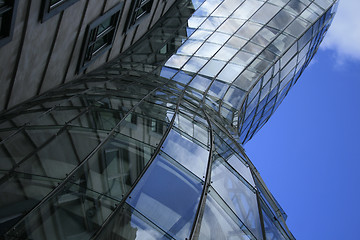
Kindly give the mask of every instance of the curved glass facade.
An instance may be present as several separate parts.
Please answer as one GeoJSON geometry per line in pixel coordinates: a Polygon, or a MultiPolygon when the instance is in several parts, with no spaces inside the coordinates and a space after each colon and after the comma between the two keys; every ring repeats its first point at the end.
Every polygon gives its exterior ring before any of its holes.
{"type": "Polygon", "coordinates": [[[178,0],[140,41],[114,61],[80,79],[50,91],[2,114],[0,126],[0,235],[6,239],[272,239],[294,239],[285,222],[287,216],[266,187],[255,167],[246,155],[242,146],[268,119],[314,55],[333,17],[336,4],[333,0],[223,0],[178,0]]]}

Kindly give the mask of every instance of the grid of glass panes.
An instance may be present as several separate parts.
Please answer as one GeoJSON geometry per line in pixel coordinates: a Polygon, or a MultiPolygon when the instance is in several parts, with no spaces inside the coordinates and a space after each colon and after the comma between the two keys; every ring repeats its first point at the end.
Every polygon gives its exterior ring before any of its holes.
{"type": "MultiPolygon", "coordinates": [[[[95,234],[100,240],[115,237],[130,238],[138,235],[145,239],[169,238],[186,238],[196,230],[203,238],[216,239],[236,236],[241,239],[265,239],[264,235],[281,239],[293,239],[282,217],[275,213],[280,207],[267,192],[261,189],[254,174],[250,169],[252,165],[235,139],[236,134],[229,125],[235,123],[236,115],[242,114],[239,110],[242,99],[258,94],[255,107],[271,112],[276,92],[271,91],[273,84],[266,83],[267,77],[278,74],[278,85],[285,84],[279,96],[283,97],[294,81],[286,80],[293,64],[300,66],[302,71],[314,53],[324,33],[313,29],[321,29],[327,16],[315,27],[310,27],[333,1],[322,0],[308,1],[257,0],[237,1],[183,1],[178,2],[176,7],[145,40],[132,48],[118,61],[102,68],[76,83],[57,89],[7,113],[0,124],[1,132],[1,191],[14,198],[3,202],[4,206],[16,199],[21,202],[25,198],[35,199],[21,213],[15,212],[9,220],[7,237],[61,238],[81,235],[85,240],[95,234]],[[306,51],[297,53],[303,37],[292,47],[301,34],[293,32],[296,19],[300,19],[301,30],[312,29],[307,37],[319,36],[306,45],[306,51]],[[203,217],[199,229],[194,229],[201,209],[203,217]],[[207,195],[204,208],[200,206],[202,198],[207,195]],[[295,59],[305,59],[303,64],[294,63],[295,59]],[[211,176],[211,185],[204,180],[211,176]],[[142,72],[155,72],[156,76],[142,72]],[[127,75],[124,68],[132,70],[127,75]],[[176,52],[173,56],[169,48],[176,52]]],[[[262,117],[254,113],[252,119],[262,117]]]]}
{"type": "Polygon", "coordinates": [[[43,96],[2,116],[0,149],[1,163],[1,195],[10,197],[1,199],[1,207],[20,204],[28,198],[33,199],[22,208],[10,208],[9,219],[2,224],[2,235],[7,231],[7,237],[38,238],[36,239],[70,237],[74,234],[81,234],[87,239],[98,229],[133,184],[153,154],[155,148],[168,125],[175,106],[166,100],[169,95],[156,88],[164,84],[156,79],[145,77],[123,77],[106,75],[107,82],[100,74],[90,80],[83,80],[75,84],[52,91],[50,95],[43,96]],[[159,123],[165,130],[154,132],[151,126],[151,120],[159,123]],[[60,232],[68,232],[67,236],[57,235],[57,231],[45,231],[54,224],[60,232]],[[57,210],[41,219],[42,212],[55,207],[57,210]],[[92,226],[81,226],[80,222],[76,223],[79,217],[92,226]],[[136,124],[131,122],[129,111],[137,116],[136,124]],[[72,233],[67,231],[73,221],[72,233]],[[157,104],[149,103],[155,97],[157,104]],[[165,104],[159,104],[162,98],[165,104]],[[9,230],[13,223],[17,225],[9,230]],[[36,223],[32,229],[27,228],[36,223]],[[85,208],[86,212],[78,211],[85,208]],[[87,202],[80,201],[87,198],[87,202]]]}
{"type": "Polygon", "coordinates": [[[320,16],[318,20],[304,33],[300,36],[299,41],[293,44],[285,54],[276,62],[274,66],[267,71],[262,78],[251,91],[247,97],[245,111],[246,109],[245,121],[239,124],[241,128],[241,136],[240,138],[243,143],[247,142],[266,122],[284,98],[290,88],[296,81],[300,75],[304,70],[314,55],[326,32],[329,27],[334,15],[334,6],[326,11],[326,13],[320,16]]]}
{"type": "MultiPolygon", "coordinates": [[[[210,190],[210,196],[206,204],[212,204],[204,216],[204,224],[208,224],[216,208],[231,226],[246,239],[262,239],[260,218],[254,181],[243,151],[230,135],[217,128],[214,132],[213,147],[210,140],[208,122],[195,105],[191,104],[192,95],[188,96],[189,102],[180,100],[185,87],[173,81],[151,92],[156,86],[163,85],[163,81],[144,76],[138,77],[123,76],[120,80],[114,75],[105,75],[108,80],[104,82],[104,76],[95,73],[89,78],[63,88],[54,90],[45,97],[40,97],[2,118],[2,156],[7,154],[9,163],[1,166],[4,184],[0,189],[5,195],[36,198],[20,218],[12,219],[19,222],[6,233],[8,237],[59,238],[81,234],[85,240],[101,229],[103,229],[98,237],[120,236],[124,237],[131,233],[126,223],[120,221],[130,214],[136,214],[127,220],[133,226],[139,226],[138,234],[142,233],[144,237],[165,235],[169,238],[184,238],[189,236],[202,192],[210,151],[213,151],[212,184],[210,190]],[[23,145],[33,147],[19,151],[16,147],[19,142],[29,142],[23,145]],[[138,183],[137,179],[149,161],[153,161],[138,183]],[[153,127],[152,122],[162,122],[163,131],[153,127]],[[109,215],[115,215],[104,227],[99,229],[109,215]],[[75,220],[81,218],[91,226],[82,226],[75,220]],[[57,209],[44,217],[43,213],[55,207],[57,209]],[[65,232],[64,236],[57,235],[58,232],[65,232]],[[29,193],[22,189],[33,189],[29,193]],[[21,188],[14,186],[15,181],[21,188]],[[126,202],[121,202],[127,195],[126,202]],[[152,209],[147,206],[153,204],[152,209]]],[[[205,225],[200,227],[200,232],[206,236],[213,234],[205,225]]],[[[223,237],[231,236],[236,232],[228,232],[223,237]]],[[[228,228],[222,225],[218,228],[228,228]]]]}
{"type": "MultiPolygon", "coordinates": [[[[275,102],[274,97],[279,89],[283,89],[286,82],[290,81],[294,73],[294,64],[300,69],[306,62],[302,59],[297,60],[297,53],[307,54],[305,47],[302,53],[298,51],[296,41],[309,30],[314,22],[323,15],[330,6],[334,4],[333,0],[300,1],[296,0],[273,1],[253,0],[243,1],[227,0],[223,1],[193,1],[194,12],[189,19],[186,28],[186,33],[182,32],[179,36],[179,31],[173,33],[181,42],[180,46],[173,55],[167,55],[168,59],[165,64],[161,61],[145,64],[138,55],[142,50],[137,51],[136,58],[132,57],[134,51],[124,55],[122,66],[129,68],[134,67],[134,64],[124,63],[131,59],[137,61],[136,69],[147,71],[160,72],[161,76],[183,82],[193,80],[187,92],[198,97],[194,104],[205,102],[210,111],[219,113],[227,122],[228,127],[236,129],[242,136],[242,142],[246,136],[242,130],[251,130],[249,125],[244,126],[243,122],[251,112],[245,108],[247,116],[240,108],[249,94],[257,100],[248,102],[250,107],[257,106],[256,102],[264,99],[275,102]],[[262,94],[255,95],[261,88],[262,94]],[[278,75],[271,75],[280,71],[278,75]]],[[[160,40],[159,34],[156,33],[149,37],[147,43],[153,47],[160,40]]],[[[165,21],[174,22],[181,17],[176,13],[167,17],[165,21]]],[[[333,12],[327,16],[333,18],[333,12]]],[[[153,59],[159,59],[159,53],[153,59]]],[[[266,112],[270,116],[273,111],[266,112]]],[[[267,110],[271,109],[267,104],[267,110]]]]}

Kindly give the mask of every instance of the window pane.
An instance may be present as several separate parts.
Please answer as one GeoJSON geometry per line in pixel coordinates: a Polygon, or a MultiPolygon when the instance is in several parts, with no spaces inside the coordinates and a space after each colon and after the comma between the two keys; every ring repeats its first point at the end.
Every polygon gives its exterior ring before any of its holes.
{"type": "Polygon", "coordinates": [[[269,217],[265,212],[266,211],[262,211],[263,218],[264,220],[264,224],[266,239],[277,240],[285,240],[285,239],[274,224],[271,220],[272,218],[269,217]]]}
{"type": "Polygon", "coordinates": [[[37,204],[50,192],[56,187],[59,181],[55,179],[44,178],[46,177],[33,176],[26,174],[15,173],[10,179],[1,185],[0,192],[0,235],[4,234],[37,204]]]}
{"type": "Polygon", "coordinates": [[[143,170],[149,160],[154,153],[154,148],[146,144],[119,134],[112,138],[93,155],[76,173],[72,181],[82,186],[118,200],[122,199],[123,195],[126,195],[143,170]]]}
{"type": "Polygon", "coordinates": [[[7,237],[22,239],[89,239],[99,228],[113,210],[115,206],[118,202],[99,194],[83,188],[75,184],[68,183],[61,191],[59,191],[39,207],[29,214],[10,231],[7,237]]]}
{"type": "Polygon", "coordinates": [[[251,239],[241,228],[245,228],[240,222],[236,220],[236,217],[231,217],[228,210],[227,213],[223,208],[224,204],[220,205],[215,199],[219,199],[219,197],[216,197],[214,192],[211,190],[207,197],[203,217],[201,223],[199,239],[216,240],[224,240],[228,239],[235,240],[246,240],[251,239]]]}
{"type": "Polygon", "coordinates": [[[202,189],[202,185],[199,180],[193,177],[182,167],[173,165],[159,154],[139,182],[127,200],[127,203],[145,216],[166,232],[175,238],[180,239],[184,239],[189,237],[191,228],[195,217],[202,189]]]}
{"type": "Polygon", "coordinates": [[[172,130],[168,135],[162,147],[162,150],[171,157],[188,169],[200,178],[205,176],[208,159],[209,155],[209,151],[192,141],[184,136],[180,135],[176,130],[172,130]]]}
{"type": "Polygon", "coordinates": [[[111,239],[122,239],[141,240],[145,239],[147,240],[168,239],[172,238],[169,236],[158,227],[152,223],[145,217],[126,203],[124,205],[112,220],[107,224],[105,228],[101,234],[97,239],[102,239],[106,240],[111,239]]]}
{"type": "Polygon", "coordinates": [[[98,36],[105,30],[111,26],[112,18],[108,18],[99,25],[97,34],[98,36]]]}
{"type": "Polygon", "coordinates": [[[256,197],[255,193],[251,190],[223,165],[220,161],[215,161],[212,166],[212,171],[211,175],[213,183],[212,185],[214,188],[224,200],[227,204],[236,214],[239,218],[250,230],[257,238],[262,239],[262,235],[260,222],[259,211],[256,197]]]}
{"type": "Polygon", "coordinates": [[[79,164],[106,136],[106,132],[98,131],[100,132],[89,130],[90,129],[84,130],[80,128],[74,128],[70,130],[66,130],[60,135],[56,137],[45,146],[36,152],[19,166],[18,171],[57,178],[63,178],[79,164]]]}

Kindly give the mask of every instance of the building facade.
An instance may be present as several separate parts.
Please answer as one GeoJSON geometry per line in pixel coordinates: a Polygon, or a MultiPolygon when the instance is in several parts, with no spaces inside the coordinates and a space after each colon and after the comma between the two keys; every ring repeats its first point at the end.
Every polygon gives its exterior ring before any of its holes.
{"type": "MultiPolygon", "coordinates": [[[[0,119],[0,237],[6,239],[290,239],[295,239],[286,225],[287,216],[265,185],[254,165],[246,155],[243,146],[267,121],[310,62],[332,21],[338,3],[334,0],[241,0],[113,1],[96,1],[63,1],[0,1],[0,5],[16,24],[2,38],[1,57],[18,48],[14,69],[5,69],[2,74],[12,76],[6,92],[7,96],[0,119]],[[38,56],[31,49],[31,41],[27,39],[32,33],[51,40],[50,49],[38,56]],[[37,91],[30,90],[25,97],[15,86],[23,81],[35,84],[37,91]],[[56,26],[53,35],[39,34],[51,20],[56,26]],[[31,8],[39,7],[35,25],[30,23],[31,8]],[[74,27],[77,31],[66,29],[64,21],[75,21],[74,27]],[[72,19],[71,11],[80,12],[79,23],[72,19]],[[22,15],[26,20],[21,26],[16,23],[22,15]],[[28,69],[33,66],[38,75],[29,74],[28,69]],[[25,28],[39,28],[38,32],[30,33],[25,28]],[[50,64],[61,64],[68,67],[59,69],[50,64]],[[29,76],[25,81],[16,77],[22,75],[29,76]],[[39,58],[44,58],[45,65],[38,64],[39,58]],[[15,38],[16,34],[22,35],[21,40],[15,38]],[[70,47],[61,47],[67,41],[70,47]],[[57,75],[53,80],[48,74],[57,75]]],[[[43,39],[36,44],[46,44],[43,39]]]]}

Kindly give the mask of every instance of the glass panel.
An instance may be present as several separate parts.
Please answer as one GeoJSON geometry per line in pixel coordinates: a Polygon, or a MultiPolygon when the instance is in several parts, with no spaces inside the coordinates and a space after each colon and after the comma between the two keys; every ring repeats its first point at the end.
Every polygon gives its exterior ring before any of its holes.
{"type": "MultiPolygon", "coordinates": [[[[2,144],[1,143],[0,156],[1,159],[0,164],[0,169],[5,170],[10,170],[14,165],[18,163],[25,158],[28,154],[32,154],[41,146],[55,136],[56,132],[60,129],[56,128],[52,129],[53,128],[47,128],[41,127],[43,128],[25,129],[20,131],[15,135],[11,138],[2,144]]],[[[1,136],[2,135],[8,136],[7,132],[1,132],[1,136]]]]}
{"type": "Polygon", "coordinates": [[[201,45],[202,43],[202,41],[187,40],[177,51],[177,54],[188,55],[190,56],[194,54],[201,45]]]}
{"type": "Polygon", "coordinates": [[[281,30],[291,22],[294,18],[293,16],[289,14],[286,10],[283,9],[270,21],[269,26],[277,29],[281,30]]]}
{"type": "Polygon", "coordinates": [[[27,175],[27,174],[16,173],[4,183],[1,184],[0,191],[0,237],[4,234],[14,225],[37,204],[50,192],[56,187],[60,180],[52,179],[36,176],[27,175]]]}
{"type": "Polygon", "coordinates": [[[208,94],[216,97],[220,99],[224,96],[225,93],[228,88],[228,85],[220,81],[216,80],[211,84],[210,90],[209,88],[208,94]]]}
{"type": "MultiPolygon", "coordinates": [[[[210,15],[219,4],[222,1],[214,0],[208,0],[204,1],[202,0],[203,4],[200,7],[195,13],[195,15],[208,16],[210,15]]],[[[196,5],[198,5],[197,3],[196,5]]]]}
{"type": "Polygon", "coordinates": [[[255,0],[247,0],[234,12],[233,16],[238,18],[245,19],[249,19],[251,15],[253,15],[257,9],[259,9],[263,2],[255,0]]]}
{"type": "Polygon", "coordinates": [[[208,42],[205,42],[199,49],[195,54],[196,56],[208,58],[212,57],[221,47],[221,45],[208,42]]]}
{"type": "MultiPolygon", "coordinates": [[[[151,115],[157,112],[150,114],[149,112],[150,117],[147,117],[147,112],[145,107],[142,111],[141,107],[137,108],[135,113],[137,117],[135,123],[132,116],[128,115],[119,127],[120,133],[134,139],[149,145],[156,147],[168,127],[168,121],[172,118],[173,112],[169,111],[168,113],[163,111],[159,113],[157,117],[151,115]]],[[[148,104],[148,106],[154,106],[153,110],[157,108],[155,104],[148,104]]]]}
{"type": "Polygon", "coordinates": [[[259,31],[262,26],[258,24],[248,21],[236,32],[236,35],[242,38],[248,39],[252,38],[255,34],[256,33],[259,31]]]}
{"type": "Polygon", "coordinates": [[[218,43],[216,44],[221,44],[223,45],[231,36],[232,35],[226,34],[215,32],[208,40],[209,42],[218,43]]]}
{"type": "Polygon", "coordinates": [[[187,71],[195,73],[199,71],[201,67],[202,68],[206,63],[208,61],[202,58],[196,57],[193,56],[186,64],[183,68],[184,71],[187,71]]]}
{"type": "Polygon", "coordinates": [[[200,26],[200,29],[205,30],[209,30],[213,31],[220,25],[224,22],[226,18],[218,17],[210,17],[212,16],[208,17],[206,21],[200,26]]]}
{"type": "Polygon", "coordinates": [[[232,155],[227,161],[237,172],[253,186],[255,186],[255,184],[251,173],[249,167],[245,166],[243,162],[234,155],[232,155]]]}
{"type": "Polygon", "coordinates": [[[88,129],[72,128],[74,129],[65,130],[62,134],[57,136],[53,139],[45,146],[22,163],[17,170],[23,172],[57,178],[63,178],[77,166],[106,136],[106,132],[99,132],[88,129]]]}
{"type": "Polygon", "coordinates": [[[231,211],[227,210],[226,212],[224,209],[224,204],[220,204],[215,200],[222,200],[212,191],[209,192],[211,193],[207,195],[205,207],[203,217],[201,223],[199,239],[214,240],[229,240],[227,239],[236,240],[247,240],[252,238],[242,230],[246,227],[234,216],[231,216],[231,211]]]}
{"type": "Polygon", "coordinates": [[[262,235],[259,215],[259,211],[256,196],[254,192],[252,191],[232,173],[219,161],[215,161],[212,166],[211,180],[213,181],[212,185],[214,188],[229,206],[236,214],[241,220],[250,230],[258,239],[262,239],[262,235]]]}
{"type": "Polygon", "coordinates": [[[266,214],[264,210],[262,210],[263,220],[264,218],[264,224],[266,239],[269,240],[285,240],[285,239],[274,224],[271,220],[271,218],[266,214]]]}
{"type": "Polygon", "coordinates": [[[18,239],[90,239],[93,233],[97,231],[112,211],[118,202],[81,187],[75,184],[68,183],[64,188],[59,191],[36,209],[29,214],[10,231],[6,236],[18,239]]]}
{"type": "Polygon", "coordinates": [[[193,79],[189,85],[190,86],[199,91],[205,91],[208,87],[211,82],[212,81],[208,78],[204,77],[198,75],[193,79]]]}
{"type": "Polygon", "coordinates": [[[222,47],[219,51],[214,57],[214,59],[220,59],[218,60],[228,61],[237,53],[237,49],[236,49],[229,47],[223,46],[225,47],[222,47]]]}
{"type": "Polygon", "coordinates": [[[238,28],[246,21],[238,19],[233,19],[229,18],[219,27],[217,31],[222,32],[229,33],[227,34],[232,34],[238,30],[238,28]]]}
{"type": "Polygon", "coordinates": [[[93,46],[93,49],[91,50],[91,54],[95,54],[97,50],[101,50],[100,49],[108,44],[108,40],[107,40],[108,38],[107,37],[108,35],[103,36],[105,37],[98,38],[95,42],[93,46]]]}
{"type": "Polygon", "coordinates": [[[108,28],[111,26],[111,20],[112,18],[111,17],[107,19],[101,23],[98,27],[98,28],[97,34],[98,36],[108,28]]]}
{"type": "Polygon", "coordinates": [[[215,60],[210,60],[199,73],[204,75],[206,76],[213,77],[219,73],[219,72],[223,67],[226,63],[227,62],[215,60]]]}
{"type": "Polygon", "coordinates": [[[209,151],[182,135],[180,135],[176,130],[171,130],[168,135],[162,147],[162,151],[174,159],[192,172],[201,179],[205,176],[206,172],[206,168],[208,161],[209,155],[209,151]]]}
{"type": "Polygon", "coordinates": [[[300,14],[305,8],[306,7],[301,1],[295,0],[291,0],[287,5],[286,7],[285,5],[285,9],[290,11],[291,12],[296,15],[300,14]]]}
{"type": "Polygon", "coordinates": [[[238,75],[243,71],[244,67],[236,64],[230,63],[225,66],[225,67],[220,73],[217,78],[226,82],[230,82],[229,83],[233,82],[238,75]]]}
{"type": "Polygon", "coordinates": [[[194,39],[198,40],[202,40],[202,41],[207,39],[212,33],[213,32],[209,31],[200,30],[199,29],[195,31],[189,38],[189,39],[194,40],[194,39]]]}
{"type": "Polygon", "coordinates": [[[192,79],[192,76],[191,76],[187,74],[182,71],[179,72],[174,76],[173,80],[175,80],[177,82],[181,83],[185,85],[192,79]]]}
{"type": "Polygon", "coordinates": [[[169,60],[165,63],[165,66],[172,67],[179,69],[182,67],[189,58],[190,57],[178,55],[175,54],[171,56],[169,60]]]}
{"type": "Polygon", "coordinates": [[[201,193],[203,187],[199,180],[195,178],[180,166],[175,166],[159,154],[134,189],[127,201],[127,203],[138,211],[174,238],[183,239],[188,238],[192,227],[201,193]]]}
{"type": "Polygon", "coordinates": [[[126,203],[124,203],[124,206],[120,208],[120,211],[116,213],[115,217],[107,224],[105,228],[101,234],[97,239],[102,239],[106,240],[113,239],[139,240],[146,240],[169,239],[173,239],[168,234],[163,231],[144,216],[126,203]]]}
{"type": "Polygon", "coordinates": [[[235,108],[239,108],[241,103],[245,96],[245,92],[237,87],[231,86],[227,92],[224,97],[224,102],[228,103],[231,107],[235,108]]]}
{"type": "Polygon", "coordinates": [[[154,154],[155,148],[143,143],[122,135],[118,134],[113,137],[92,156],[75,174],[72,181],[82,186],[118,200],[122,199],[123,195],[127,194],[130,189],[141,173],[153,154],[154,154]]]}
{"type": "Polygon", "coordinates": [[[251,19],[250,20],[264,24],[268,22],[280,9],[280,7],[270,4],[266,3],[251,17],[251,19]]]}

